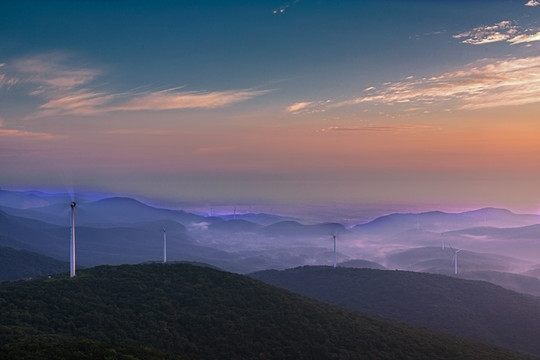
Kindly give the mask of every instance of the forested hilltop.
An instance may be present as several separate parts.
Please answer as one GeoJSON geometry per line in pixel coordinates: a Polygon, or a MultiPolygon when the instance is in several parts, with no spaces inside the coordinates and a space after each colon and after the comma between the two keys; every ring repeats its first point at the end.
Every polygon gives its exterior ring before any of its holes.
{"type": "Polygon", "coordinates": [[[306,266],[281,271],[271,270],[253,273],[252,277],[278,287],[321,301],[349,309],[360,311],[393,319],[501,346],[540,355],[540,346],[538,339],[540,324],[537,320],[540,316],[540,298],[514,292],[484,281],[475,281],[442,275],[417,272],[320,266],[306,266]]]}
{"type": "Polygon", "coordinates": [[[24,359],[24,351],[33,356],[41,350],[44,358],[55,358],[53,344],[80,354],[85,352],[77,349],[91,341],[89,347],[112,354],[110,342],[118,345],[117,359],[133,351],[132,346],[148,348],[153,357],[161,356],[153,351],[199,359],[468,359],[525,359],[530,357],[510,351],[432,332],[310,300],[244,276],[188,264],[149,264],[145,265],[102,266],[79,271],[77,277],[71,279],[64,275],[27,281],[7,282],[0,285],[0,356],[24,359]]]}

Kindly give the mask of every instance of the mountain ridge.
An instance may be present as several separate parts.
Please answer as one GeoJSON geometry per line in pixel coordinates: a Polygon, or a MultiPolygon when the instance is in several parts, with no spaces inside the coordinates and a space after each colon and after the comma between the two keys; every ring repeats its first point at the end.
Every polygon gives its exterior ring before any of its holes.
{"type": "Polygon", "coordinates": [[[250,276],[276,286],[322,301],[354,310],[366,312],[438,330],[540,355],[540,346],[536,339],[536,334],[540,333],[540,325],[536,320],[540,315],[540,298],[517,293],[487,282],[467,280],[441,275],[403,271],[306,266],[282,271],[270,270],[250,274],[250,276]]]}
{"type": "Polygon", "coordinates": [[[209,359],[321,359],[449,359],[460,358],[491,359],[523,359],[532,357],[510,351],[436,333],[372,316],[361,314],[311,300],[271,286],[245,276],[186,264],[149,264],[141,265],[101,266],[80,271],[76,278],[68,278],[67,274],[28,281],[0,284],[0,345],[13,346],[40,338],[83,339],[149,347],[164,352],[191,357],[209,359]]]}

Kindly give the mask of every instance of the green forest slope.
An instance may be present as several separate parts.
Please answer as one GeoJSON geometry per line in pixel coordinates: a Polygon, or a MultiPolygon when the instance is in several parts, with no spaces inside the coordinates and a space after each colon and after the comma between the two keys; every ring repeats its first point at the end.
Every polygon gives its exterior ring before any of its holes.
{"type": "Polygon", "coordinates": [[[74,341],[90,339],[104,343],[112,343],[146,347],[166,353],[202,359],[466,359],[524,359],[528,357],[510,351],[423,330],[310,300],[244,276],[187,264],[149,264],[145,265],[102,266],[79,271],[76,278],[71,279],[64,275],[26,281],[0,283],[0,337],[1,351],[59,342],[64,348],[74,341]]]}
{"type": "Polygon", "coordinates": [[[471,338],[518,350],[540,355],[540,343],[538,339],[540,332],[540,298],[517,293],[487,282],[466,280],[442,275],[415,272],[349,268],[313,267],[308,266],[281,271],[271,270],[250,274],[255,278],[308,297],[354,310],[366,312],[471,338]]]}

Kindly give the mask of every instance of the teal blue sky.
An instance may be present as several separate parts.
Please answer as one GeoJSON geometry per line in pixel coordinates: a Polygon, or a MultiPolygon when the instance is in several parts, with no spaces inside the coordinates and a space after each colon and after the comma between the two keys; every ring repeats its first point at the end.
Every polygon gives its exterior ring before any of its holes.
{"type": "Polygon", "coordinates": [[[466,206],[495,205],[530,211],[537,208],[540,151],[538,114],[540,98],[540,6],[536,0],[454,1],[348,1],[322,0],[255,1],[14,1],[3,4],[0,14],[0,185],[9,188],[60,188],[64,186],[153,197],[206,202],[344,202],[454,204],[466,206]]]}

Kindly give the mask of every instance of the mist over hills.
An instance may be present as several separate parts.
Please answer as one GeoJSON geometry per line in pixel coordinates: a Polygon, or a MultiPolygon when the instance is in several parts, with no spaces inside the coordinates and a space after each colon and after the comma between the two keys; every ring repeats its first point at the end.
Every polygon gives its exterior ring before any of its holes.
{"type": "MultiPolygon", "coordinates": [[[[337,262],[357,260],[374,262],[388,268],[452,274],[452,253],[436,253],[442,242],[462,250],[460,254],[460,271],[490,271],[524,273],[534,276],[540,252],[536,239],[540,237],[540,225],[536,224],[539,216],[516,214],[504,209],[487,208],[459,213],[448,213],[437,211],[418,213],[395,213],[379,217],[369,222],[349,228],[339,223],[313,222],[313,212],[308,221],[299,216],[258,213],[242,213],[206,216],[185,211],[154,207],[134,199],[123,197],[106,197],[93,194],[79,194],[77,198],[76,217],[78,258],[83,266],[159,261],[162,256],[163,228],[167,231],[169,260],[205,262],[230,271],[245,273],[267,269],[284,269],[304,265],[330,265],[333,261],[333,234],[337,235],[337,262]],[[421,248],[432,250],[412,250],[421,248]]],[[[48,194],[37,192],[16,192],[0,190],[0,245],[37,252],[64,261],[68,260],[71,197],[65,194],[48,194]]]]}
{"type": "Polygon", "coordinates": [[[250,274],[250,276],[276,286],[322,301],[350,309],[379,315],[438,330],[540,355],[540,345],[537,341],[540,325],[537,320],[540,315],[540,299],[510,291],[486,282],[464,280],[452,277],[426,273],[365,269],[318,267],[302,267],[280,271],[271,270],[250,274]]]}
{"type": "MultiPolygon", "coordinates": [[[[392,269],[400,269],[405,270],[438,273],[449,275],[454,274],[454,270],[453,257],[456,250],[451,248],[431,247],[419,247],[398,252],[388,255],[385,260],[386,266],[392,269]]],[[[458,269],[459,273],[482,270],[489,271],[511,271],[520,267],[532,266],[534,264],[515,258],[494,254],[471,252],[473,251],[460,250],[458,254],[458,269]]]]}
{"type": "MultiPolygon", "coordinates": [[[[342,294],[337,305],[385,316],[540,355],[531,338],[539,329],[522,313],[536,314],[536,300],[481,283],[475,286],[491,295],[490,299],[460,282],[467,278],[485,280],[516,291],[539,296],[540,290],[539,279],[519,274],[540,275],[536,254],[540,255],[535,236],[540,229],[535,215],[518,215],[506,210],[489,208],[454,214],[439,212],[391,214],[351,228],[335,222],[313,221],[312,212],[309,220],[277,214],[252,213],[205,216],[180,210],[154,207],[137,200],[123,197],[88,196],[81,196],[76,205],[77,263],[80,267],[162,262],[163,253],[163,236],[167,233],[167,261],[201,263],[236,273],[249,273],[271,269],[281,270],[310,265],[304,271],[310,274],[302,286],[313,286],[317,292],[342,294]],[[350,271],[364,272],[366,268],[411,270],[419,273],[387,271],[382,276],[372,272],[366,288],[384,298],[356,298],[359,285],[350,271]],[[506,327],[511,329],[518,324],[527,332],[518,342],[499,334],[506,327]],[[334,263],[333,238],[336,234],[338,269],[315,267],[334,263]],[[454,276],[453,249],[459,249],[459,274],[454,276]],[[504,320],[495,320],[497,311],[506,311],[504,320]],[[481,307],[480,302],[495,301],[494,307],[481,307]],[[394,305],[389,299],[404,300],[402,305],[394,305]],[[450,274],[452,278],[420,273],[450,274]],[[455,320],[463,321],[463,327],[456,325],[455,320]],[[392,311],[378,309],[391,306],[392,311]],[[523,310],[515,309],[517,303],[523,310]]],[[[49,275],[68,270],[70,231],[71,197],[58,195],[43,196],[38,192],[10,192],[3,190],[0,194],[0,245],[14,259],[21,259],[17,269],[0,269],[0,279],[7,279],[7,274],[20,274],[8,279],[21,279],[40,274],[49,275]],[[33,252],[40,260],[31,262],[38,267],[32,275],[22,272],[29,260],[27,251],[33,252]],[[45,259],[59,266],[53,269],[39,263],[45,259]]],[[[296,273],[295,269],[282,272],[257,273],[253,276],[271,276],[296,273]]],[[[97,341],[111,341],[111,338],[92,338],[97,341]]],[[[198,284],[200,289],[207,288],[208,282],[198,284]]],[[[237,320],[230,318],[231,326],[236,327],[237,320]]],[[[290,290],[297,291],[296,282],[290,290]]],[[[323,296],[320,300],[334,302],[323,296]]]]}
{"type": "Polygon", "coordinates": [[[185,264],[150,264],[142,265],[102,266],[81,271],[76,278],[70,279],[65,275],[20,282],[0,284],[0,354],[16,349],[20,351],[47,348],[46,344],[56,344],[61,348],[69,348],[73,342],[98,341],[97,350],[104,343],[112,342],[124,347],[143,346],[167,353],[195,358],[214,359],[245,359],[254,358],[277,359],[453,359],[458,358],[491,359],[524,359],[532,357],[454,337],[351,311],[307,299],[247,277],[213,269],[185,264]]]}

